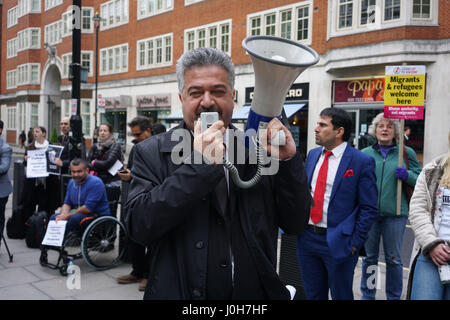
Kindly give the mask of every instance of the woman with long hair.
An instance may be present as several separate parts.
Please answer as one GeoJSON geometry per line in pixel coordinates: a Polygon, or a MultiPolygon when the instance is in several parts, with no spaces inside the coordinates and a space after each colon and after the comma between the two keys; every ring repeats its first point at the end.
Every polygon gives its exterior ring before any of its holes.
{"type": "MultiPolygon", "coordinates": [[[[412,300],[450,300],[450,282],[445,283],[445,269],[450,273],[450,268],[448,264],[450,260],[450,147],[450,131],[448,135],[449,145],[448,152],[438,157],[425,166],[418,178],[410,205],[410,222],[415,235],[415,241],[412,258],[408,291],[412,300]]],[[[447,280],[450,281],[450,274],[447,280]]]]}
{"type": "Polygon", "coordinates": [[[120,144],[115,141],[113,133],[113,127],[108,123],[102,123],[99,127],[99,133],[98,142],[91,147],[88,156],[88,160],[91,165],[91,173],[100,177],[105,185],[108,200],[112,206],[110,206],[111,211],[111,215],[116,216],[117,205],[120,195],[120,188],[121,182],[120,177],[116,174],[113,176],[108,170],[118,161],[124,162],[120,144]]]}

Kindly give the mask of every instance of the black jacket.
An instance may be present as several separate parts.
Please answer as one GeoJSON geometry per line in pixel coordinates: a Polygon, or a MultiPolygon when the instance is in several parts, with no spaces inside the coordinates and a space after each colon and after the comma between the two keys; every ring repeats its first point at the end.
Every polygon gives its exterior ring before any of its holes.
{"type": "Polygon", "coordinates": [[[68,173],[68,170],[70,166],[70,161],[74,159],[75,158],[81,158],[81,151],[75,144],[75,142],[73,138],[69,136],[61,135],[57,137],[59,142],[64,148],[60,157],[63,163],[62,172],[64,174],[68,173]]]}
{"type": "Polygon", "coordinates": [[[118,175],[112,176],[108,171],[115,163],[118,159],[123,162],[123,157],[120,144],[114,143],[108,148],[106,148],[101,151],[98,148],[97,144],[94,144],[90,150],[88,156],[88,160],[90,164],[94,160],[96,160],[93,166],[91,164],[91,170],[98,172],[98,177],[106,184],[116,180],[120,180],[120,177],[118,175]]]}
{"type": "MultiPolygon", "coordinates": [[[[131,173],[132,177],[126,208],[130,211],[127,226],[132,237],[143,244],[151,246],[153,252],[150,265],[149,278],[144,299],[205,299],[208,237],[208,217],[216,199],[213,192],[223,173],[223,166],[200,164],[177,164],[173,162],[172,151],[176,145],[180,146],[179,141],[171,141],[172,130],[141,142],[134,147],[134,161],[131,173]]],[[[276,273],[276,254],[279,226],[285,233],[300,234],[308,223],[311,198],[307,185],[307,179],[299,153],[292,160],[280,162],[279,173],[273,176],[263,176],[258,185],[249,189],[238,189],[230,179],[230,203],[239,216],[245,238],[259,278],[260,285],[265,293],[255,293],[255,297],[265,296],[271,299],[289,299],[289,294],[276,273]]],[[[256,165],[237,165],[241,177],[246,180],[254,175],[256,165]]],[[[181,157],[194,157],[195,152],[189,151],[181,157]]],[[[184,123],[176,128],[182,128],[184,123]]]]}

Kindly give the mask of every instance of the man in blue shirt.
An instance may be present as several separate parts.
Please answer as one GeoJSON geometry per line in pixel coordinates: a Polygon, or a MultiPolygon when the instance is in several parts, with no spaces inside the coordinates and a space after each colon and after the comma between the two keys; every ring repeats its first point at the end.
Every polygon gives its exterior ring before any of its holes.
{"type": "Polygon", "coordinates": [[[60,214],[54,214],[49,220],[63,221],[67,221],[66,232],[76,230],[80,230],[82,225],[100,215],[109,215],[110,213],[105,187],[101,179],[95,176],[89,175],[89,166],[88,162],[82,159],[73,159],[70,164],[72,178],[69,182],[65,199],[60,214]]]}

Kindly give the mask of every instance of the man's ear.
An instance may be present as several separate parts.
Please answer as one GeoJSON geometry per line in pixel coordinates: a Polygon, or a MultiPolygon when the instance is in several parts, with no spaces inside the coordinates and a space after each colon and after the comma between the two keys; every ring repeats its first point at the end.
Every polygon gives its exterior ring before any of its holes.
{"type": "Polygon", "coordinates": [[[183,102],[182,94],[180,93],[178,93],[178,95],[180,102],[183,102]]]}

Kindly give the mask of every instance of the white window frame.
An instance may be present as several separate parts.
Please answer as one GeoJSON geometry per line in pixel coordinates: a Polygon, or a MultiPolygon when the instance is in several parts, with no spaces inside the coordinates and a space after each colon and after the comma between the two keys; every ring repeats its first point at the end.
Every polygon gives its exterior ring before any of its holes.
{"type": "Polygon", "coordinates": [[[111,0],[100,5],[100,9],[102,20],[100,27],[100,31],[106,30],[126,24],[129,22],[129,0],[111,0]],[[120,3],[120,19],[121,20],[117,21],[116,7],[116,3],[120,3]],[[112,11],[112,16],[109,16],[112,11]],[[112,22],[110,19],[112,18],[112,22]]]}
{"type": "Polygon", "coordinates": [[[34,127],[39,125],[39,103],[30,103],[30,113],[29,111],[30,119],[30,127],[34,127]],[[36,113],[33,113],[33,107],[36,107],[36,113]]]}
{"type": "Polygon", "coordinates": [[[63,2],[63,0],[45,0],[45,11],[49,10],[56,7],[57,6],[62,4],[63,2]]]}
{"type": "Polygon", "coordinates": [[[187,6],[195,4],[200,2],[207,1],[205,0],[185,0],[185,6],[187,6]]]}
{"type": "Polygon", "coordinates": [[[92,129],[91,122],[91,108],[92,110],[91,104],[91,100],[85,99],[81,99],[80,102],[80,116],[82,119],[82,131],[85,137],[90,137],[91,135],[91,127],[92,129]],[[88,112],[85,112],[84,107],[87,103],[88,108],[88,112]]]}
{"type": "Polygon", "coordinates": [[[386,7],[386,3],[387,1],[391,1],[393,2],[397,0],[383,0],[382,3],[383,3],[382,10],[382,23],[387,23],[391,22],[400,21],[402,18],[402,14],[403,6],[405,5],[403,1],[402,0],[398,0],[399,2],[399,12],[400,10],[399,17],[397,18],[389,19],[385,19],[385,14],[387,9],[386,7]]]}
{"type": "Polygon", "coordinates": [[[200,33],[204,30],[205,32],[205,37],[204,39],[206,48],[210,46],[210,35],[208,31],[212,28],[217,27],[217,44],[216,48],[220,49],[229,55],[231,55],[232,35],[232,19],[229,19],[221,21],[184,30],[184,50],[185,52],[190,50],[189,44],[194,43],[194,48],[199,48],[199,41],[204,41],[198,38],[200,33]],[[224,45],[223,40],[224,36],[228,36],[228,40],[226,44],[227,49],[225,52],[223,49],[224,45]],[[228,33],[223,35],[222,28],[223,26],[228,26],[228,33]],[[192,41],[189,40],[192,33],[194,33],[194,40],[192,41]]]}
{"type": "Polygon", "coordinates": [[[14,7],[8,10],[7,15],[7,28],[13,27],[14,26],[18,24],[18,20],[17,11],[18,11],[17,6],[14,7]]]}
{"type": "MultiPolygon", "coordinates": [[[[433,15],[433,8],[434,8],[433,4],[433,0],[430,0],[430,11],[429,16],[428,18],[418,17],[414,17],[414,15],[413,11],[411,12],[412,18],[413,20],[420,21],[430,21],[432,19],[433,15]]],[[[413,0],[412,7],[411,11],[412,10],[414,9],[414,1],[416,0],[413,0]]],[[[423,9],[423,5],[421,2],[421,10],[423,9]]],[[[422,1],[424,0],[419,0],[422,1]]]]}
{"type": "Polygon", "coordinates": [[[165,13],[171,11],[173,11],[174,7],[174,0],[138,0],[137,7],[137,20],[145,19],[146,18],[165,13]],[[158,9],[158,2],[161,2],[162,7],[158,9]],[[150,3],[153,3],[153,10],[150,10],[150,3]],[[140,10],[143,9],[145,10],[140,10]]]}
{"type": "Polygon", "coordinates": [[[173,63],[173,33],[166,34],[139,40],[137,41],[136,64],[136,70],[145,70],[164,67],[171,66],[173,63]],[[157,40],[162,40],[162,45],[161,49],[162,51],[162,58],[160,63],[157,62],[157,49],[156,44],[157,40]],[[171,60],[167,61],[167,50],[170,49],[170,59],[171,60]],[[171,44],[167,47],[167,39],[170,39],[171,44]],[[152,58],[150,63],[149,53],[152,52],[152,58]],[[143,53],[143,62],[141,65],[141,59],[143,53]],[[150,51],[150,47],[154,48],[150,51]],[[143,46],[143,52],[141,49],[143,46]]]}
{"type": "MultiPolygon", "coordinates": [[[[290,29],[290,39],[302,43],[309,45],[312,43],[312,34],[313,2],[308,0],[285,6],[274,8],[268,10],[252,13],[247,16],[247,36],[251,36],[252,34],[267,35],[269,26],[273,30],[275,36],[281,37],[282,25],[281,18],[282,20],[282,14],[289,11],[291,12],[290,29]],[[298,23],[300,19],[303,20],[308,19],[308,24],[307,28],[308,36],[304,39],[298,39],[298,23]],[[298,13],[301,8],[307,8],[309,16],[300,18],[298,13]],[[275,16],[274,24],[268,24],[266,18],[275,16]],[[259,26],[255,27],[254,28],[253,21],[259,19],[259,26]]],[[[272,33],[268,34],[272,36],[272,33]]]]}
{"type": "Polygon", "coordinates": [[[49,45],[53,45],[58,44],[62,42],[63,24],[63,20],[59,20],[52,23],[45,25],[44,30],[44,43],[48,43],[49,45]]]}
{"type": "Polygon", "coordinates": [[[102,56],[104,51],[106,54],[106,61],[102,59],[100,61],[99,75],[106,75],[124,73],[128,72],[128,62],[129,58],[128,49],[128,43],[124,43],[119,45],[118,45],[101,49],[99,55],[102,56]],[[124,52],[126,55],[126,66],[124,66],[124,52]],[[116,55],[117,50],[115,49],[119,49],[119,56],[116,55]],[[115,68],[118,62],[119,68],[115,68]],[[106,62],[105,70],[103,67],[106,62]],[[111,62],[111,67],[109,66],[111,62]],[[119,59],[119,61],[115,60],[119,59]]]}
{"type": "Polygon", "coordinates": [[[38,63],[28,63],[26,64],[18,65],[16,71],[17,69],[17,84],[18,86],[25,85],[29,85],[40,84],[40,64],[38,63]],[[37,79],[33,81],[32,76],[33,68],[37,68],[37,79]]]}
{"type": "Polygon", "coordinates": [[[13,107],[7,107],[7,114],[6,129],[16,130],[17,129],[16,124],[17,121],[16,116],[16,111],[17,107],[15,106],[13,107]]]}
{"type": "Polygon", "coordinates": [[[17,88],[17,70],[15,69],[13,70],[7,71],[6,77],[7,81],[6,85],[6,89],[12,89],[17,88]]]}
{"type": "Polygon", "coordinates": [[[374,16],[375,20],[373,23],[365,24],[361,24],[361,18],[362,4],[361,0],[354,0],[354,18],[358,19],[352,22],[358,21],[350,28],[338,29],[339,7],[339,0],[328,0],[327,33],[327,40],[334,37],[344,36],[372,31],[383,30],[407,26],[439,26],[439,0],[431,0],[430,19],[421,19],[413,18],[413,1],[409,0],[400,0],[400,18],[393,20],[384,20],[385,2],[387,0],[376,0],[374,16]]]}
{"type": "MultiPolygon", "coordinates": [[[[63,63],[62,73],[61,78],[66,80],[69,76],[69,66],[72,62],[72,52],[68,52],[70,53],[62,54],[61,58],[63,63]]],[[[93,75],[93,51],[87,50],[82,50],[80,55],[80,59],[81,65],[87,60],[83,60],[83,55],[89,54],[89,64],[88,77],[92,77],[93,75]]]]}
{"type": "Polygon", "coordinates": [[[17,38],[18,37],[7,40],[7,59],[12,58],[17,56],[17,38]]]}

